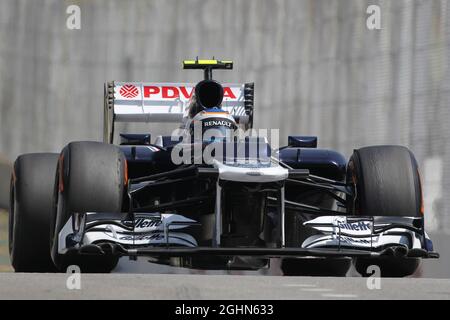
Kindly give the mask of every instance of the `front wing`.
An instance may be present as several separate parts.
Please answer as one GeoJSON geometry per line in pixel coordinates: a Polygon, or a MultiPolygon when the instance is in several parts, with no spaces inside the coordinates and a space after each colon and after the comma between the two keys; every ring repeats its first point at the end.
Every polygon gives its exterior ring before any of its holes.
{"type": "Polygon", "coordinates": [[[433,251],[432,242],[424,230],[422,217],[385,217],[315,216],[309,215],[305,216],[304,226],[314,229],[314,233],[297,246],[273,248],[253,247],[228,248],[222,247],[203,247],[198,245],[197,241],[189,232],[189,228],[200,225],[197,221],[175,214],[140,213],[135,218],[133,225],[127,225],[124,221],[105,218],[104,214],[88,213],[87,218],[79,232],[75,233],[71,231],[73,223],[70,219],[59,235],[59,253],[102,254],[109,254],[123,256],[145,256],[158,258],[196,256],[255,256],[268,258],[313,256],[324,257],[381,257],[385,256],[427,258],[438,258],[439,254],[433,251]]]}

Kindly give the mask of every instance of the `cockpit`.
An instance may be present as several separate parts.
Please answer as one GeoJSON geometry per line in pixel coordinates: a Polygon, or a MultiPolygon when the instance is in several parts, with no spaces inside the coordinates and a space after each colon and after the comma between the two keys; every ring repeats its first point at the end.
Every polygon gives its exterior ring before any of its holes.
{"type": "Polygon", "coordinates": [[[219,109],[213,110],[215,111],[207,110],[201,112],[194,117],[190,125],[190,134],[194,141],[200,141],[204,143],[223,141],[231,142],[234,137],[237,126],[232,116],[227,113],[219,109]]]}

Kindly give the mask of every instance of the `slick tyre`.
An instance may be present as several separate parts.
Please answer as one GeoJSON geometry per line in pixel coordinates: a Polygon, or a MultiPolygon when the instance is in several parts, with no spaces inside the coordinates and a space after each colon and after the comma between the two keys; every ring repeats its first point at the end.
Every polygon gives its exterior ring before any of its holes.
{"type": "Polygon", "coordinates": [[[33,154],[25,154],[18,157],[14,164],[14,168],[10,186],[9,236],[9,249],[11,264],[16,272],[55,272],[56,268],[50,256],[50,229],[52,216],[54,180],[57,164],[58,154],[48,153],[35,153],[33,154]]]}
{"type": "Polygon", "coordinates": [[[75,214],[79,217],[89,212],[122,212],[122,205],[126,180],[126,160],[121,150],[113,145],[96,142],[72,142],[65,147],[59,157],[55,182],[54,195],[55,201],[52,249],[52,258],[55,264],[62,272],[70,265],[78,265],[83,273],[105,273],[109,272],[117,266],[118,258],[110,255],[97,255],[61,254],[58,250],[59,242],[66,239],[68,230],[72,233],[76,233],[77,226],[68,222],[75,214]],[[65,226],[67,227],[61,232],[65,226]]]}
{"type": "Polygon", "coordinates": [[[390,278],[404,277],[412,274],[416,271],[420,264],[420,260],[416,258],[406,258],[386,257],[384,258],[375,259],[365,258],[359,258],[355,259],[355,268],[358,273],[364,277],[374,276],[374,272],[373,267],[376,266],[378,267],[380,272],[379,276],[384,277],[392,277],[390,278]]]}
{"type": "MultiPolygon", "coordinates": [[[[349,161],[347,171],[347,181],[354,184],[356,192],[356,198],[348,199],[348,210],[356,215],[369,216],[401,216],[418,217],[422,216],[422,194],[418,166],[415,158],[410,150],[402,146],[372,146],[355,150],[349,161]]],[[[372,265],[380,266],[381,276],[386,277],[403,277],[413,274],[420,264],[420,260],[415,258],[395,257],[388,257],[380,259],[365,259],[359,258],[355,259],[355,268],[362,276],[368,276],[367,268],[372,265]]]]}

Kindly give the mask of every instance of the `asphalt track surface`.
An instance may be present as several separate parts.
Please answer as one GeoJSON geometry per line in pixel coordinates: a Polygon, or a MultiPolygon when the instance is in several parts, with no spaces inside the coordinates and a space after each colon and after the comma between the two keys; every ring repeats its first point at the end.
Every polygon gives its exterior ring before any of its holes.
{"type": "Polygon", "coordinates": [[[0,299],[253,299],[385,299],[389,300],[398,299],[450,299],[450,279],[430,279],[408,278],[397,279],[381,278],[381,289],[368,289],[366,278],[354,277],[338,278],[263,276],[251,275],[215,275],[181,274],[81,274],[81,288],[69,290],[66,285],[68,276],[63,274],[0,273],[0,299]]]}

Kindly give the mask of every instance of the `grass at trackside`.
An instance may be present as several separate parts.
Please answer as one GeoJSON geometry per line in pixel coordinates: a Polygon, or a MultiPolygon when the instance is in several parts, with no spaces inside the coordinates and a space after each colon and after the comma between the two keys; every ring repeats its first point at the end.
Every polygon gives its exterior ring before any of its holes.
{"type": "Polygon", "coordinates": [[[0,272],[11,272],[12,270],[11,266],[10,265],[8,247],[8,215],[6,211],[0,210],[0,272]]]}

